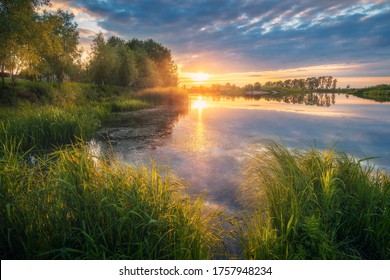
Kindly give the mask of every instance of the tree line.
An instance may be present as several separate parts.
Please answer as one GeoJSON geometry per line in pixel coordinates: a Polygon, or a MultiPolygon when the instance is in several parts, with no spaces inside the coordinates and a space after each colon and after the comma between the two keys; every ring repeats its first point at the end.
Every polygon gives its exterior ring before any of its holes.
{"type": "Polygon", "coordinates": [[[144,88],[160,86],[166,87],[178,85],[177,67],[173,60],[169,49],[151,39],[144,41],[134,39],[126,41],[118,37],[112,36],[106,41],[103,34],[99,33],[93,41],[92,46],[92,55],[87,69],[91,81],[98,84],[111,84],[121,86],[129,86],[137,88],[144,88]]]}
{"type": "Polygon", "coordinates": [[[318,77],[309,77],[305,79],[289,79],[282,81],[281,80],[274,82],[268,81],[262,85],[261,83],[257,82],[253,84],[248,84],[243,87],[246,91],[260,90],[265,87],[265,88],[294,89],[298,89],[302,90],[306,89],[310,90],[323,89],[336,89],[337,85],[337,79],[330,76],[322,76],[318,77]]]}
{"type": "Polygon", "coordinates": [[[20,76],[34,80],[47,81],[55,81],[59,84],[66,80],[75,81],[92,82],[98,84],[105,84],[143,88],[158,86],[176,86],[178,82],[177,67],[172,58],[170,50],[153,40],[142,41],[137,39],[126,41],[118,37],[111,37],[107,41],[102,33],[97,34],[91,46],[92,52],[87,63],[83,62],[81,58],[82,51],[79,45],[79,33],[72,13],[60,9],[56,11],[47,11],[43,9],[50,6],[50,0],[0,0],[0,62],[2,85],[3,91],[5,87],[4,77],[10,77],[14,86],[16,77],[20,76]]]}

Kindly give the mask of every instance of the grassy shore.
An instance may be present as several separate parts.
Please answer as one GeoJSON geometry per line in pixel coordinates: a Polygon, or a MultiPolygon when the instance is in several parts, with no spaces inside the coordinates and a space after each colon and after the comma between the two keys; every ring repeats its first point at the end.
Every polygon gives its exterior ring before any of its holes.
{"type": "Polygon", "coordinates": [[[183,194],[181,183],[170,176],[161,177],[156,168],[134,167],[94,157],[88,151],[88,147],[79,144],[48,154],[44,157],[35,156],[33,165],[15,146],[8,150],[2,150],[0,157],[0,171],[1,181],[0,194],[1,216],[0,245],[1,259],[207,259],[212,258],[219,240],[219,233],[213,222],[213,214],[206,211],[201,198],[194,200],[183,194]]]}
{"type": "Polygon", "coordinates": [[[322,152],[315,149],[303,151],[291,151],[282,145],[272,142],[262,147],[261,152],[255,153],[246,171],[247,183],[243,190],[248,198],[247,204],[254,212],[251,218],[244,221],[241,230],[243,251],[246,258],[263,259],[390,259],[390,253],[390,182],[387,174],[377,171],[372,167],[367,167],[343,153],[337,153],[332,149],[322,152]]]}
{"type": "Polygon", "coordinates": [[[147,100],[143,101],[131,91],[114,87],[98,87],[91,85],[73,83],[58,85],[23,81],[18,84],[12,96],[2,98],[3,106],[0,111],[0,225],[0,254],[2,259],[210,259],[217,251],[220,243],[219,230],[214,219],[215,212],[210,212],[204,207],[202,198],[191,198],[183,193],[183,185],[169,175],[162,177],[156,168],[137,167],[92,156],[86,141],[91,138],[102,122],[113,117],[113,113],[135,110],[162,104],[172,105],[172,94],[177,102],[185,102],[185,95],[178,96],[173,89],[165,90],[159,89],[147,94],[147,100]]]}
{"type": "Polygon", "coordinates": [[[350,93],[353,95],[357,96],[361,98],[374,100],[380,102],[390,102],[390,85],[383,84],[381,85],[377,85],[375,86],[362,89],[354,90],[350,93]]]}
{"type": "MultiPolygon", "coordinates": [[[[173,89],[151,89],[136,93],[126,89],[72,83],[62,85],[60,89],[55,85],[23,82],[23,97],[16,91],[0,109],[0,258],[5,259],[210,259],[227,254],[221,249],[229,233],[223,232],[221,224],[227,223],[218,212],[207,208],[202,197],[191,197],[185,194],[185,188],[180,181],[154,167],[130,166],[109,158],[94,157],[87,143],[101,123],[113,117],[116,113],[162,104],[173,106],[186,104],[186,95],[173,89]],[[35,88],[41,88],[39,97],[30,99],[35,88]]],[[[315,149],[303,151],[291,151],[284,146],[273,142],[262,145],[253,154],[242,179],[246,183],[241,192],[246,199],[247,214],[239,216],[234,230],[240,238],[227,242],[241,242],[243,256],[248,259],[390,259],[390,190],[389,174],[379,172],[342,153],[336,153],[333,149],[322,152],[315,149]]]]}

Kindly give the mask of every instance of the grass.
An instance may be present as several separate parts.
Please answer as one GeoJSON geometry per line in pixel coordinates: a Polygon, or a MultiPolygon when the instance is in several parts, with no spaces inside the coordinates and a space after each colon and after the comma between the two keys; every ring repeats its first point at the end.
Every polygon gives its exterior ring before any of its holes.
{"type": "Polygon", "coordinates": [[[128,89],[112,86],[101,86],[79,83],[62,83],[60,87],[56,84],[41,82],[33,82],[25,80],[17,80],[15,92],[10,93],[10,84],[7,80],[7,96],[1,96],[0,119],[0,143],[7,145],[13,143],[13,139],[17,139],[20,150],[25,151],[32,149],[47,150],[72,143],[79,139],[89,140],[104,121],[112,118],[114,113],[132,111],[150,107],[148,103],[133,98],[135,93],[128,89]]]}
{"type": "Polygon", "coordinates": [[[246,203],[255,210],[253,216],[242,224],[241,234],[243,251],[246,258],[263,259],[390,259],[390,254],[390,182],[387,174],[374,171],[373,167],[363,167],[361,161],[357,161],[342,153],[337,153],[332,149],[323,152],[313,149],[306,151],[290,151],[284,146],[271,141],[259,152],[254,155],[246,170],[248,179],[247,185],[244,189],[248,198],[246,203]]]}
{"type": "Polygon", "coordinates": [[[68,109],[67,110],[49,106],[40,107],[12,109],[2,109],[0,113],[0,142],[3,145],[10,145],[17,141],[20,150],[25,151],[32,149],[45,150],[74,142],[78,139],[87,139],[91,138],[95,131],[100,126],[102,119],[109,118],[109,112],[102,107],[89,107],[87,106],[68,109]]]}
{"type": "MultiPolygon", "coordinates": [[[[148,89],[136,94],[126,89],[64,82],[59,89],[52,84],[21,82],[19,88],[0,109],[0,258],[5,259],[208,259],[223,255],[221,242],[228,234],[222,232],[220,224],[224,222],[217,212],[208,210],[201,197],[193,199],[183,192],[184,186],[169,174],[163,177],[158,168],[135,167],[93,156],[85,141],[91,138],[102,122],[113,117],[113,113],[136,110],[155,105],[187,105],[187,94],[176,89],[148,89]]],[[[313,149],[305,151],[292,151],[277,143],[271,142],[254,154],[243,177],[246,184],[241,191],[246,198],[247,214],[236,223],[236,230],[239,234],[243,255],[246,259],[390,259],[390,191],[389,176],[331,149],[323,152],[313,149]]]]}
{"type": "MultiPolygon", "coordinates": [[[[131,111],[149,107],[150,103],[134,98],[134,93],[117,87],[102,87],[73,83],[63,83],[60,88],[52,84],[23,81],[17,83],[14,94],[6,97],[2,96],[2,106],[0,113],[0,253],[1,259],[208,259],[218,252],[221,241],[216,212],[210,211],[204,206],[202,197],[193,198],[184,194],[182,184],[170,175],[162,176],[157,168],[136,167],[93,156],[85,141],[91,138],[103,121],[113,117],[113,113],[131,111]]],[[[151,95],[140,94],[140,98],[154,103],[171,105],[183,102],[177,102],[168,94],[177,94],[173,89],[166,90],[158,89],[151,95]]]]}
{"type": "Polygon", "coordinates": [[[50,154],[43,158],[37,157],[33,166],[25,160],[25,154],[19,152],[16,145],[10,150],[3,151],[0,157],[0,174],[1,178],[0,197],[1,213],[0,250],[2,259],[211,259],[220,240],[213,214],[207,214],[201,198],[194,200],[183,194],[181,184],[169,175],[163,178],[156,168],[133,167],[116,162],[93,158],[82,143],[50,154]]]}
{"type": "Polygon", "coordinates": [[[131,99],[127,99],[127,100],[114,101],[110,103],[109,102],[111,109],[110,107],[111,112],[125,112],[134,111],[147,108],[151,106],[147,103],[140,100],[131,99]]]}

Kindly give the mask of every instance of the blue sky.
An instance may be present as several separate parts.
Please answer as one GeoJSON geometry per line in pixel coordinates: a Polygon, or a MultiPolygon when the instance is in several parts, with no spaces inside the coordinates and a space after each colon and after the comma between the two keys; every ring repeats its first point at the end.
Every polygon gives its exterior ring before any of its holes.
{"type": "Polygon", "coordinates": [[[87,47],[96,32],[103,31],[107,36],[116,35],[126,39],[136,38],[143,39],[152,38],[171,49],[174,59],[179,66],[184,81],[187,73],[200,72],[211,73],[215,81],[223,82],[235,78],[238,84],[248,81],[306,77],[312,75],[334,75],[346,83],[350,81],[360,87],[365,83],[390,82],[390,1],[380,1],[330,0],[324,1],[302,0],[295,1],[249,0],[180,1],[176,0],[161,0],[157,1],[145,0],[51,0],[54,8],[70,9],[76,16],[82,43],[87,47]]]}

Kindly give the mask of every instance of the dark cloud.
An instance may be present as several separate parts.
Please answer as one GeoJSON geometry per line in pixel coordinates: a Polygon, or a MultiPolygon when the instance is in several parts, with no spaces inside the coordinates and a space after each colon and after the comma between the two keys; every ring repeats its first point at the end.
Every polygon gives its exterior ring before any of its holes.
{"type": "MultiPolygon", "coordinates": [[[[302,0],[298,1],[246,0],[183,1],[173,0],[161,0],[157,1],[145,0],[109,0],[103,1],[81,0],[73,0],[73,5],[98,18],[98,25],[105,30],[128,39],[135,37],[143,39],[152,38],[168,46],[180,61],[190,63],[195,66],[197,60],[217,71],[233,72],[238,71],[253,71],[261,69],[270,70],[306,66],[327,63],[367,63],[389,61],[390,55],[390,1],[372,1],[338,0],[316,1],[302,0]]],[[[382,69],[381,75],[390,75],[389,69],[382,69]]],[[[194,70],[187,64],[188,70],[194,70]]]]}

